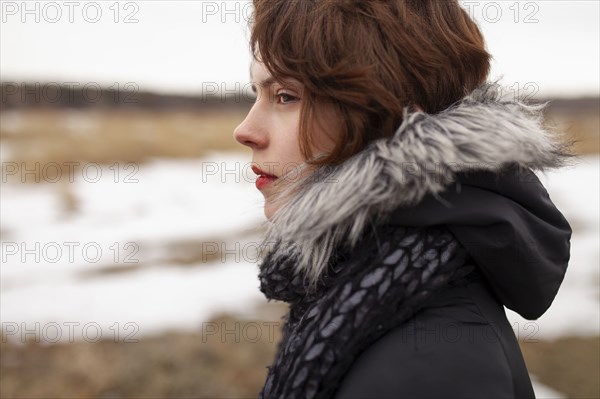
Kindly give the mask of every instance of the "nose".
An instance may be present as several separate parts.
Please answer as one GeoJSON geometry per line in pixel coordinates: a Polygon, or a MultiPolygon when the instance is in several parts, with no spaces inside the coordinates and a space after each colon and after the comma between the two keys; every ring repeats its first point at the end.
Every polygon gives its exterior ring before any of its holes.
{"type": "Polygon", "coordinates": [[[253,149],[266,147],[268,139],[265,129],[264,123],[259,123],[260,120],[254,107],[253,107],[245,118],[235,129],[233,134],[236,141],[243,145],[247,146],[253,149]]]}

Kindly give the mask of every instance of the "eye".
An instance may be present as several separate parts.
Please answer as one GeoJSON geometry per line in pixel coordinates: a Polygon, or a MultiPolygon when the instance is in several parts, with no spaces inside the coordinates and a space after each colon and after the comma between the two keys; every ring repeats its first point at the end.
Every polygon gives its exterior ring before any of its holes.
{"type": "Polygon", "coordinates": [[[278,102],[282,104],[295,103],[298,99],[298,97],[297,97],[285,92],[280,92],[276,94],[276,96],[279,100],[278,102]]]}

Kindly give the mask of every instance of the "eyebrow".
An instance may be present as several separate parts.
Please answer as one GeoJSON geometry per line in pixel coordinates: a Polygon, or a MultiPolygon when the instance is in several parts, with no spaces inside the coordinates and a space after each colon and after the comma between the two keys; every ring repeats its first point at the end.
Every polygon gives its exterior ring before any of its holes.
{"type": "MultiPolygon", "coordinates": [[[[264,89],[271,86],[276,83],[277,83],[275,78],[271,76],[269,76],[269,77],[258,83],[258,86],[264,89]]],[[[252,91],[255,93],[257,92],[255,84],[252,84],[251,87],[252,91]]]]}

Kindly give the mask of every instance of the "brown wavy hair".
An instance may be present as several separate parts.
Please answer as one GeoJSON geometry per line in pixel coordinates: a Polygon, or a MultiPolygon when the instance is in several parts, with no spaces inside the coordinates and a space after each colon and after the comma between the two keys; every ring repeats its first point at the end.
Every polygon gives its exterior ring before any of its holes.
{"type": "Polygon", "coordinates": [[[427,113],[438,113],[462,98],[487,80],[491,57],[486,49],[483,37],[478,27],[456,0],[253,0],[254,11],[251,29],[250,47],[254,58],[262,62],[275,79],[284,85],[284,78],[294,78],[304,85],[299,125],[299,137],[301,153],[309,163],[315,165],[335,164],[343,161],[362,149],[373,139],[391,136],[403,121],[403,108],[417,106],[427,113]],[[343,121],[339,132],[331,132],[336,144],[334,150],[324,158],[313,160],[310,127],[320,103],[330,103],[335,113],[343,121]]]}

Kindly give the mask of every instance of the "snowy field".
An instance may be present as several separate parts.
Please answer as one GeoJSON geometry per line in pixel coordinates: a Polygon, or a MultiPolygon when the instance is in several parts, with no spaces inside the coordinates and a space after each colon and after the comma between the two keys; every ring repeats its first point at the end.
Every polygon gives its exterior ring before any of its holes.
{"type": "MultiPolygon", "coordinates": [[[[135,338],[162,333],[169,330],[197,330],[217,312],[228,311],[250,315],[255,306],[266,302],[258,288],[257,267],[251,252],[260,238],[257,228],[264,220],[261,194],[255,189],[246,154],[215,154],[203,160],[157,160],[136,170],[124,164],[112,168],[102,167],[99,179],[91,168],[84,177],[80,172],[74,172],[74,182],[38,184],[2,183],[1,229],[2,253],[0,310],[3,328],[19,338],[18,331],[33,331],[52,342],[61,331],[60,340],[94,337],[99,326],[103,338],[117,333],[135,338]],[[194,245],[217,254],[217,260],[204,264],[200,261],[184,265],[172,254],[177,247],[183,257],[194,245]],[[238,237],[224,244],[220,241],[238,237]]],[[[555,203],[574,227],[571,262],[563,286],[549,311],[536,321],[524,320],[511,311],[507,313],[519,338],[548,339],[568,335],[600,335],[599,304],[599,157],[586,157],[577,167],[539,176],[555,203]]]]}
{"type": "MultiPolygon", "coordinates": [[[[112,336],[117,327],[125,334],[135,332],[135,338],[161,333],[172,329],[181,330],[200,329],[201,323],[219,311],[249,311],[252,305],[262,299],[258,286],[256,264],[230,253],[209,264],[182,265],[172,259],[172,248],[187,242],[196,242],[210,253],[219,248],[221,237],[234,237],[244,230],[256,228],[263,219],[261,196],[250,181],[231,174],[223,178],[212,174],[223,162],[232,167],[242,167],[247,162],[241,157],[215,153],[214,159],[183,161],[160,160],[143,166],[137,171],[123,163],[112,169],[101,167],[102,178],[97,179],[97,169],[73,173],[76,181],[66,184],[2,184],[1,228],[2,232],[1,309],[3,327],[7,329],[7,323],[25,323],[28,329],[40,329],[44,339],[44,325],[56,321],[66,332],[70,323],[81,323],[73,329],[76,338],[81,338],[85,325],[90,324],[88,333],[92,335],[99,324],[105,336],[112,336]],[[77,204],[74,211],[65,206],[65,196],[77,204]],[[114,169],[120,169],[119,177],[114,169]]],[[[256,242],[258,237],[249,236],[238,245],[256,242]]],[[[235,250],[236,243],[227,243],[224,250],[235,250]]]]}

